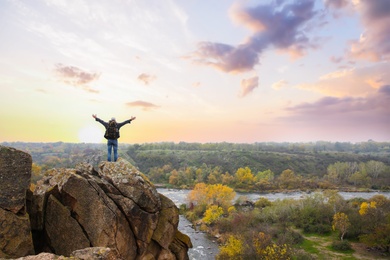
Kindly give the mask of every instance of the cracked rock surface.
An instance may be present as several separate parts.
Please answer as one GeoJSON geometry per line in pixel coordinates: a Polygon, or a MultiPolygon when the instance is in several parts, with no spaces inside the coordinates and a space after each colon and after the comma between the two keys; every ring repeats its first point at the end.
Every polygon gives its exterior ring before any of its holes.
{"type": "MultiPolygon", "coordinates": [[[[80,259],[74,252],[85,252],[96,255],[100,248],[109,249],[110,253],[109,258],[118,259],[188,259],[187,250],[192,246],[189,237],[177,230],[179,218],[177,208],[171,200],[158,193],[153,184],[131,164],[125,160],[119,158],[117,162],[101,162],[96,171],[90,164],[84,163],[79,164],[73,169],[53,169],[38,183],[34,192],[24,192],[24,200],[18,196],[18,200],[24,202],[23,206],[4,202],[4,205],[12,205],[14,211],[19,207],[18,216],[20,218],[27,201],[27,210],[24,211],[25,225],[30,238],[30,249],[18,254],[3,245],[2,237],[0,235],[0,258],[15,258],[30,255],[47,253],[80,259]]],[[[0,198],[7,197],[1,190],[0,198]]],[[[7,214],[15,214],[7,209],[7,214]]],[[[0,219],[3,223],[2,219],[4,214],[0,214],[0,219]]],[[[24,164],[30,164],[31,172],[31,156],[30,161],[24,164]]],[[[18,169],[23,175],[25,171],[18,169]]]]}

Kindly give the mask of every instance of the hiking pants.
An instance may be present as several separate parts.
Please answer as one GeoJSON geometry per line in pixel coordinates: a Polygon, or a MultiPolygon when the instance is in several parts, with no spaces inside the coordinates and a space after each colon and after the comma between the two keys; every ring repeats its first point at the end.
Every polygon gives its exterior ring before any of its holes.
{"type": "Polygon", "coordinates": [[[108,154],[107,159],[110,163],[111,159],[111,155],[113,149],[114,152],[114,160],[112,161],[116,162],[118,157],[118,152],[117,154],[118,148],[118,140],[116,139],[108,139],[107,144],[108,150],[108,154]]]}

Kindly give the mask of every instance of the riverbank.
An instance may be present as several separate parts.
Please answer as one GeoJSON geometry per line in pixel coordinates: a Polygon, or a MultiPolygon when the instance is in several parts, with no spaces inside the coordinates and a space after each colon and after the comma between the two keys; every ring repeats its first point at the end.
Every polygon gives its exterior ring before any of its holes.
{"type": "MultiPolygon", "coordinates": [[[[214,259],[219,252],[217,239],[206,233],[195,230],[191,222],[187,220],[184,216],[180,216],[180,224],[179,230],[189,235],[195,247],[189,251],[189,255],[193,254],[190,259],[194,260],[197,259],[214,259]]],[[[306,192],[300,191],[277,192],[271,193],[253,193],[255,192],[245,193],[237,192],[234,201],[235,201],[241,196],[245,196],[245,199],[253,202],[257,201],[260,197],[264,197],[271,201],[287,199],[303,199],[307,196],[309,196],[315,192],[323,192],[323,190],[318,190],[316,191],[306,192]]],[[[183,204],[188,204],[187,198],[188,194],[191,190],[185,189],[162,188],[158,188],[157,191],[162,194],[168,197],[179,207],[183,204]]],[[[339,191],[339,194],[346,200],[357,198],[369,199],[376,195],[383,195],[390,199],[390,192],[366,191],[355,190],[353,191],[339,191]]],[[[353,259],[368,259],[363,257],[361,258],[355,257],[360,253],[356,252],[353,259]]],[[[364,253],[367,253],[363,250],[360,250],[364,253]]]]}
{"type": "MultiPolygon", "coordinates": [[[[390,194],[390,190],[386,189],[381,190],[381,189],[360,188],[354,187],[350,187],[347,186],[343,187],[337,187],[330,189],[275,189],[265,190],[261,191],[255,190],[240,189],[234,188],[235,191],[241,193],[241,194],[250,193],[264,194],[273,193],[294,193],[298,192],[310,194],[311,193],[318,192],[322,192],[326,190],[336,190],[340,192],[355,192],[360,193],[358,192],[377,193],[385,193],[389,192],[390,194]]],[[[155,184],[153,185],[157,188],[165,189],[184,190],[190,190],[193,188],[191,187],[175,187],[169,184],[164,184],[158,183],[160,184],[155,184]]]]}
{"type": "MultiPolygon", "coordinates": [[[[246,192],[236,191],[236,196],[234,200],[238,199],[241,196],[245,196],[249,200],[253,202],[257,201],[260,197],[264,197],[271,201],[286,199],[301,199],[309,195],[317,192],[321,193],[327,190],[314,190],[310,191],[292,190],[284,190],[277,192],[246,192]]],[[[390,199],[390,191],[382,191],[372,190],[368,191],[356,190],[338,190],[339,194],[346,200],[354,198],[359,198],[368,199],[376,195],[382,195],[390,199]]],[[[159,187],[157,190],[171,199],[179,208],[181,204],[186,204],[188,203],[187,199],[188,193],[192,190],[188,189],[169,188],[165,188],[159,187]]]]}

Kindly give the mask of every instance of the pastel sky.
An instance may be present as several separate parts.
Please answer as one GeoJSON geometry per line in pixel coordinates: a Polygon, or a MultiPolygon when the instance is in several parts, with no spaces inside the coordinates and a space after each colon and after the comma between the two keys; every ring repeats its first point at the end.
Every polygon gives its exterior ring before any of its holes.
{"type": "Polygon", "coordinates": [[[27,142],[103,142],[103,127],[92,119],[92,113],[107,121],[113,116],[120,122],[136,116],[136,120],[122,128],[120,143],[166,142],[280,142],[339,141],[343,142],[378,141],[390,141],[390,0],[303,0],[299,1],[265,0],[259,1],[217,0],[4,0],[0,2],[0,142],[22,141],[27,142]]]}

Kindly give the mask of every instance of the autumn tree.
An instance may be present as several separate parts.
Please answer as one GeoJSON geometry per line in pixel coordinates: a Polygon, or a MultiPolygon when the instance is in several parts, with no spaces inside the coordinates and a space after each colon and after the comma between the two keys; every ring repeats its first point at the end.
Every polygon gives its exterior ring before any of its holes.
{"type": "Polygon", "coordinates": [[[279,184],[281,188],[289,189],[293,188],[297,188],[299,185],[298,180],[299,182],[299,179],[291,169],[287,169],[286,171],[285,169],[277,179],[279,184]]]}
{"type": "Polygon", "coordinates": [[[364,223],[364,231],[367,233],[374,232],[380,225],[388,223],[390,219],[390,200],[386,198],[382,195],[376,195],[371,198],[366,202],[362,202],[360,206],[359,213],[364,223]]]}
{"type": "Polygon", "coordinates": [[[381,221],[381,216],[380,211],[377,207],[377,203],[374,201],[369,201],[367,202],[362,202],[360,206],[359,213],[361,217],[364,224],[363,225],[363,230],[365,233],[369,233],[374,232],[375,229],[380,225],[381,221]]]}
{"type": "Polygon", "coordinates": [[[278,245],[273,242],[272,241],[271,236],[266,234],[262,232],[259,232],[253,239],[253,244],[255,248],[256,252],[256,259],[269,260],[283,260],[292,259],[292,252],[291,248],[287,245],[286,244],[278,245]]]}
{"type": "Polygon", "coordinates": [[[194,186],[193,190],[190,191],[187,197],[187,198],[189,202],[199,206],[202,205],[207,205],[208,200],[207,195],[207,185],[204,183],[199,183],[194,186]]]}
{"type": "Polygon", "coordinates": [[[360,236],[360,241],[370,246],[374,246],[382,249],[387,252],[390,252],[390,200],[382,195],[374,195],[369,201],[361,203],[359,213],[363,219],[364,223],[364,229],[365,233],[360,236]]]}
{"type": "Polygon", "coordinates": [[[210,207],[205,211],[203,221],[207,224],[211,224],[213,223],[221,217],[219,216],[222,216],[224,212],[222,208],[216,205],[213,205],[210,207]]]}
{"type": "Polygon", "coordinates": [[[340,213],[336,213],[333,217],[332,228],[335,232],[335,230],[339,230],[340,234],[340,239],[343,240],[345,234],[350,226],[351,225],[347,215],[345,213],[339,212],[340,213]]]}
{"type": "Polygon", "coordinates": [[[184,181],[184,183],[188,185],[192,185],[194,181],[196,178],[196,169],[193,167],[186,167],[186,168],[183,173],[184,181]]]}
{"type": "Polygon", "coordinates": [[[248,167],[244,167],[246,168],[240,168],[236,171],[235,176],[236,186],[240,188],[249,188],[254,182],[254,174],[253,176],[251,169],[248,167]]]}
{"type": "Polygon", "coordinates": [[[374,201],[370,201],[372,202],[362,202],[360,206],[359,213],[360,215],[365,216],[363,215],[367,215],[371,212],[369,211],[372,211],[376,209],[376,202],[374,201]]]}
{"type": "Polygon", "coordinates": [[[209,200],[212,204],[220,206],[227,209],[231,204],[236,194],[233,189],[227,186],[220,184],[216,184],[214,185],[209,185],[208,188],[208,194],[209,200]]]}
{"type": "Polygon", "coordinates": [[[208,183],[210,184],[214,184],[221,183],[222,181],[222,175],[221,168],[217,166],[212,170],[208,176],[208,183]]]}
{"type": "Polygon", "coordinates": [[[201,183],[206,181],[204,174],[204,170],[203,172],[202,168],[197,168],[195,172],[196,180],[195,178],[195,183],[201,183]]]}
{"type": "Polygon", "coordinates": [[[222,183],[223,185],[227,185],[228,186],[233,184],[234,182],[234,176],[233,176],[227,172],[224,175],[223,173],[222,179],[222,183]]]}
{"type": "Polygon", "coordinates": [[[232,235],[231,234],[224,245],[220,246],[220,251],[216,258],[218,260],[231,260],[231,259],[235,260],[239,260],[243,259],[244,248],[244,244],[242,240],[238,237],[232,235]]]}
{"type": "Polygon", "coordinates": [[[233,189],[227,186],[221,184],[207,185],[204,183],[199,183],[195,185],[193,190],[189,192],[188,196],[188,200],[192,203],[196,205],[200,205],[207,206],[215,205],[220,206],[226,209],[230,206],[235,196],[235,193],[233,189]]]}
{"type": "Polygon", "coordinates": [[[175,186],[179,184],[179,174],[177,170],[175,168],[174,171],[173,169],[169,178],[169,184],[175,185],[175,186]]]}

